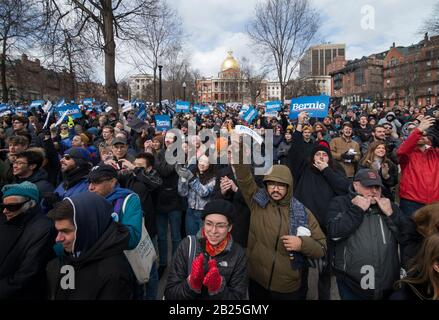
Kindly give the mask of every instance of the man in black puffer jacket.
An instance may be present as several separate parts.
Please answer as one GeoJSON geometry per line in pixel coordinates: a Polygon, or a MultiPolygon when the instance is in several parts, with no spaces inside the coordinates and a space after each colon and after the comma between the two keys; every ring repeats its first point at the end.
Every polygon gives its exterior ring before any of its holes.
{"type": "Polygon", "coordinates": [[[393,289],[393,284],[400,278],[400,259],[398,253],[398,244],[403,243],[403,235],[401,231],[406,229],[407,221],[396,204],[381,196],[382,181],[380,176],[376,171],[369,169],[362,169],[355,175],[352,189],[350,194],[334,198],[329,207],[327,230],[329,238],[335,242],[334,257],[334,270],[336,274],[341,300],[386,299],[393,289]]]}

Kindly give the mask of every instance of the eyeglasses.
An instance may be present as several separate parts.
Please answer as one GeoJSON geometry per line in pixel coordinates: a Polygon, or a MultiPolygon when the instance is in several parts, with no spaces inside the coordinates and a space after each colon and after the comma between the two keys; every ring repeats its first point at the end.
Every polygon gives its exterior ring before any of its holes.
{"type": "Polygon", "coordinates": [[[5,204],[4,203],[0,204],[0,209],[2,213],[4,210],[5,209],[10,212],[14,212],[17,211],[22,208],[24,204],[30,201],[31,200],[27,200],[27,201],[21,203],[17,203],[5,204]]]}
{"type": "Polygon", "coordinates": [[[13,124],[24,124],[22,122],[18,121],[13,121],[13,124]]]}
{"type": "Polygon", "coordinates": [[[216,228],[221,231],[224,231],[229,225],[226,223],[216,223],[216,224],[210,221],[205,221],[204,224],[205,228],[211,230],[215,228],[216,228]]]}
{"type": "Polygon", "coordinates": [[[271,181],[267,182],[267,187],[273,189],[277,188],[276,187],[280,190],[284,190],[288,187],[287,186],[286,184],[277,182],[276,182],[271,181]]]}
{"type": "Polygon", "coordinates": [[[15,161],[14,163],[13,161],[13,165],[17,165],[20,166],[24,165],[28,165],[28,163],[26,162],[15,161]]]}

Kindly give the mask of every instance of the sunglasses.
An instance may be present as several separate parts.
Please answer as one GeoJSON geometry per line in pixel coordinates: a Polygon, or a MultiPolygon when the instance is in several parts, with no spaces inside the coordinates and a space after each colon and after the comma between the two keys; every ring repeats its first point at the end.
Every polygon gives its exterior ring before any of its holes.
{"type": "Polygon", "coordinates": [[[22,208],[24,204],[30,201],[31,200],[27,200],[27,201],[21,203],[17,203],[5,204],[4,203],[0,204],[0,209],[2,213],[6,208],[8,212],[13,212],[17,211],[22,208]]]}
{"type": "Polygon", "coordinates": [[[66,160],[70,160],[74,158],[76,158],[68,154],[64,154],[66,155],[63,155],[62,159],[63,158],[66,160]]]}

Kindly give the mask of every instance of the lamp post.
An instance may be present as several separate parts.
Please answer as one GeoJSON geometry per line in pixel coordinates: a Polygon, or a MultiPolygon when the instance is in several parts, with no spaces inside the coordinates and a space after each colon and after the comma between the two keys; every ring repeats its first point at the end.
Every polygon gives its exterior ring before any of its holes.
{"type": "Polygon", "coordinates": [[[159,71],[159,102],[160,110],[162,110],[162,70],[163,66],[162,65],[158,65],[159,71]]]}
{"type": "Polygon", "coordinates": [[[182,86],[183,88],[183,101],[186,101],[186,92],[185,94],[186,90],[186,86],[187,88],[186,82],[183,82],[182,86]]]}

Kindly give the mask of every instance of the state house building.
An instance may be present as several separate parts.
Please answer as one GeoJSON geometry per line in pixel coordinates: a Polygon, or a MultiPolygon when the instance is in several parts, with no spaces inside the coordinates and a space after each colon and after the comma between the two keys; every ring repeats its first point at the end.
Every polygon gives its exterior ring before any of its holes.
{"type": "MultiPolygon", "coordinates": [[[[215,103],[213,102],[226,103],[236,102],[243,103],[250,103],[249,89],[247,80],[243,78],[239,63],[233,56],[233,52],[229,51],[227,56],[221,65],[220,71],[216,77],[197,79],[196,84],[199,103],[215,103]]],[[[269,82],[267,80],[263,80],[261,88],[261,92],[258,98],[258,102],[262,102],[267,100],[267,86],[269,82]]]]}

